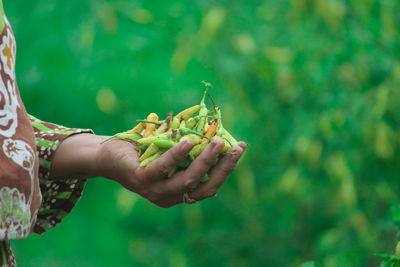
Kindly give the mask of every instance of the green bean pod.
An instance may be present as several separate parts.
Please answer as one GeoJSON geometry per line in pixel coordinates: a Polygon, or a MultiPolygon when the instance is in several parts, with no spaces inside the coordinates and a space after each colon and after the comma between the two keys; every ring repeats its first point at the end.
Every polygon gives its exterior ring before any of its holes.
{"type": "Polygon", "coordinates": [[[162,134],[166,132],[167,131],[168,131],[169,126],[169,122],[165,121],[160,125],[161,126],[156,129],[158,130],[155,130],[155,133],[158,134],[162,134]]]}
{"type": "Polygon", "coordinates": [[[204,130],[203,130],[205,134],[207,132],[210,125],[209,126],[208,118],[204,126],[204,130]]]}
{"type": "Polygon", "coordinates": [[[178,141],[181,137],[182,135],[180,130],[172,130],[170,134],[170,138],[175,141],[178,141]]]}
{"type": "Polygon", "coordinates": [[[156,146],[153,142],[145,151],[141,156],[139,159],[140,163],[141,162],[152,156],[158,152],[160,151],[158,150],[160,150],[158,146],[156,146]]]}
{"type": "Polygon", "coordinates": [[[157,134],[161,134],[167,132],[170,127],[170,125],[172,118],[172,112],[169,112],[166,119],[165,119],[157,130],[155,130],[156,135],[157,134]]]}
{"type": "Polygon", "coordinates": [[[221,140],[223,141],[225,145],[221,152],[221,153],[225,153],[232,147],[228,141],[223,138],[219,136],[216,136],[212,139],[217,140],[221,140]]]}
{"type": "Polygon", "coordinates": [[[154,124],[160,126],[164,121],[147,120],[146,120],[135,120],[138,122],[147,123],[154,124]]]}
{"type": "Polygon", "coordinates": [[[175,142],[171,140],[155,140],[153,144],[158,147],[161,148],[167,149],[171,148],[176,145],[176,142],[175,142]]]}
{"type": "Polygon", "coordinates": [[[141,138],[142,138],[142,135],[138,133],[118,133],[113,136],[101,142],[101,144],[102,144],[114,138],[116,138],[127,141],[136,141],[141,138]]]}
{"type": "Polygon", "coordinates": [[[116,135],[116,137],[124,140],[131,141],[135,141],[143,137],[142,136],[142,135],[138,133],[127,134],[123,133],[120,133],[116,135]]]}
{"type": "Polygon", "coordinates": [[[177,117],[177,118],[181,120],[185,120],[185,121],[191,117],[200,109],[201,105],[195,105],[195,106],[188,108],[184,110],[175,116],[177,117]]]}
{"type": "Polygon", "coordinates": [[[186,140],[191,140],[195,145],[200,143],[202,139],[202,138],[197,135],[193,134],[190,133],[190,134],[185,135],[181,137],[180,142],[186,140]]]}
{"type": "Polygon", "coordinates": [[[197,132],[204,133],[204,127],[206,123],[206,119],[208,115],[208,110],[204,102],[205,100],[205,95],[206,97],[207,88],[206,91],[205,91],[202,99],[200,105],[201,107],[199,112],[199,116],[200,118],[197,124],[196,129],[197,132]]]}
{"type": "Polygon", "coordinates": [[[221,109],[218,107],[215,108],[216,114],[216,116],[219,122],[218,127],[217,125],[217,130],[216,135],[219,136],[223,136],[224,130],[223,126],[222,121],[221,109]]]}
{"type": "Polygon", "coordinates": [[[182,128],[180,129],[179,130],[180,134],[182,135],[193,134],[198,136],[204,138],[208,139],[208,141],[212,141],[212,139],[207,137],[205,137],[205,135],[196,131],[192,130],[188,128],[182,128]]]}
{"type": "Polygon", "coordinates": [[[208,144],[209,143],[205,142],[200,144],[195,145],[189,153],[189,155],[193,158],[195,158],[201,154],[201,153],[205,148],[208,144]]]}
{"type": "Polygon", "coordinates": [[[200,117],[196,127],[196,131],[202,133],[204,133],[204,129],[206,122],[207,114],[208,116],[208,110],[207,108],[203,103],[202,106],[199,112],[199,115],[200,117]]]}
{"type": "Polygon", "coordinates": [[[175,116],[172,120],[170,129],[171,128],[172,129],[178,129],[180,125],[180,120],[176,117],[175,116]]]}
{"type": "Polygon", "coordinates": [[[186,123],[186,127],[190,129],[193,129],[196,125],[197,122],[196,121],[194,118],[189,118],[186,123]]]}
{"type": "Polygon", "coordinates": [[[136,147],[137,152],[138,150],[138,155],[139,157],[146,151],[149,146],[149,145],[142,144],[144,145],[140,145],[136,147]]]}
{"type": "Polygon", "coordinates": [[[145,128],[145,124],[141,122],[138,124],[130,130],[129,130],[123,133],[131,134],[134,133],[138,133],[140,134],[145,128]]]}
{"type": "Polygon", "coordinates": [[[238,143],[234,137],[225,129],[222,130],[224,131],[222,137],[223,138],[228,141],[231,146],[237,146],[238,144],[238,143]]]}
{"type": "Polygon", "coordinates": [[[143,151],[144,151],[150,146],[146,144],[145,144],[141,144],[138,148],[143,151]]]}
{"type": "Polygon", "coordinates": [[[144,138],[139,139],[138,138],[137,143],[142,144],[147,144],[149,145],[158,140],[164,140],[169,139],[170,135],[168,135],[168,131],[167,133],[161,134],[162,135],[151,136],[144,138]]]}
{"type": "Polygon", "coordinates": [[[185,120],[182,120],[179,127],[180,129],[185,128],[186,128],[186,124],[185,120]]]}
{"type": "Polygon", "coordinates": [[[174,167],[174,169],[170,171],[167,177],[170,178],[177,172],[177,167],[174,167]]]}
{"type": "Polygon", "coordinates": [[[209,177],[207,173],[206,173],[201,180],[201,183],[204,183],[208,181],[209,179],[209,177]]]}
{"type": "Polygon", "coordinates": [[[140,163],[140,167],[144,167],[148,165],[153,161],[159,158],[162,155],[159,153],[157,153],[152,156],[146,159],[140,163]]]}

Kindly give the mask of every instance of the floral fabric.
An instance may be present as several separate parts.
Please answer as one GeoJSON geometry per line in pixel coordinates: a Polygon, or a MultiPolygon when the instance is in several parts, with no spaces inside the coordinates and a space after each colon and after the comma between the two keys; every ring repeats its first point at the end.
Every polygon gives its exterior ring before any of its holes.
{"type": "Polygon", "coordinates": [[[10,26],[4,17],[5,25],[0,35],[0,240],[20,239],[28,236],[36,221],[36,215],[40,205],[41,199],[41,195],[39,190],[38,167],[38,160],[35,154],[35,140],[31,125],[19,93],[15,78],[15,63],[16,49],[15,40],[10,26]]]}
{"type": "MultiPolygon", "coordinates": [[[[0,16],[0,154],[0,266],[15,266],[15,259],[10,247],[9,240],[25,238],[33,231],[40,234],[58,225],[72,209],[81,196],[85,181],[76,179],[50,180],[50,172],[55,152],[62,141],[69,136],[84,132],[92,134],[92,130],[73,129],[41,121],[32,116],[28,115],[21,99],[15,77],[16,44],[12,30],[5,16],[0,16]]],[[[0,10],[2,14],[2,4],[0,0],[0,10]]]]}
{"type": "Polygon", "coordinates": [[[29,115],[35,135],[36,147],[37,151],[36,154],[39,159],[39,173],[40,189],[43,199],[38,212],[36,223],[33,231],[40,234],[58,225],[70,212],[81,196],[86,180],[79,179],[61,179],[53,180],[49,179],[52,162],[57,149],[62,140],[72,135],[80,133],[94,133],[90,130],[76,129],[60,126],[50,123],[41,121],[34,117],[29,115]]]}

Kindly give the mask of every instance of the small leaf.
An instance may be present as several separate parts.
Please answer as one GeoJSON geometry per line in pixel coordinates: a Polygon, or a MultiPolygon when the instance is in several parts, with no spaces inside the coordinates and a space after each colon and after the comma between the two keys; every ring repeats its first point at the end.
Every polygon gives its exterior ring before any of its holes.
{"type": "Polygon", "coordinates": [[[390,255],[386,253],[378,253],[374,254],[374,256],[386,259],[391,258],[391,255],[390,255]]]}
{"type": "Polygon", "coordinates": [[[400,228],[400,206],[399,204],[395,204],[391,206],[390,212],[391,216],[394,223],[397,228],[400,228]]]}

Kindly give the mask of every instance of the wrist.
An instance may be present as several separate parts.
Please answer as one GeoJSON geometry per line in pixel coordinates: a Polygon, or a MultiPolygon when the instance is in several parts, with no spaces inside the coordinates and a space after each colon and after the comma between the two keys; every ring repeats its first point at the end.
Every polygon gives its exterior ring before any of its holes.
{"type": "Polygon", "coordinates": [[[52,164],[51,177],[54,178],[87,178],[96,177],[101,175],[101,169],[99,169],[98,158],[99,150],[101,147],[100,143],[103,137],[90,134],[83,133],[79,134],[73,135],[63,140],[57,150],[52,164]]]}
{"type": "MultiPolygon", "coordinates": [[[[129,183],[129,181],[125,181],[126,177],[132,177],[134,173],[130,171],[132,170],[129,166],[125,166],[127,162],[124,158],[128,156],[132,153],[136,153],[134,145],[126,141],[121,140],[117,139],[113,139],[100,145],[96,158],[97,166],[100,176],[117,182],[125,186],[129,183]]],[[[102,136],[100,143],[110,137],[106,136],[102,136]]]]}

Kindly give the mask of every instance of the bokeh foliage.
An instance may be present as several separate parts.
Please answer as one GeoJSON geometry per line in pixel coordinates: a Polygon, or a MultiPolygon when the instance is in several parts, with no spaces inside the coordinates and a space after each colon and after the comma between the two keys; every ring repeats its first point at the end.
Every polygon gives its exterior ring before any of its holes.
{"type": "Polygon", "coordinates": [[[167,210],[158,208],[114,183],[103,179],[94,179],[88,182],[83,198],[71,214],[61,225],[45,234],[13,242],[20,266],[297,266],[312,259],[323,266],[376,266],[381,260],[373,254],[393,251],[396,237],[395,227],[390,218],[390,205],[398,201],[400,164],[400,111],[399,2],[394,0],[328,0],[168,1],[114,0],[24,1],[5,1],[4,6],[15,32],[18,46],[17,77],[24,102],[29,112],[41,119],[73,127],[93,128],[97,134],[109,135],[130,128],[136,119],[145,117],[149,112],[157,112],[162,117],[170,111],[176,112],[199,101],[201,94],[200,80],[214,83],[213,96],[223,109],[225,124],[237,136],[251,144],[244,159],[216,197],[193,206],[178,206],[167,210]]]}

